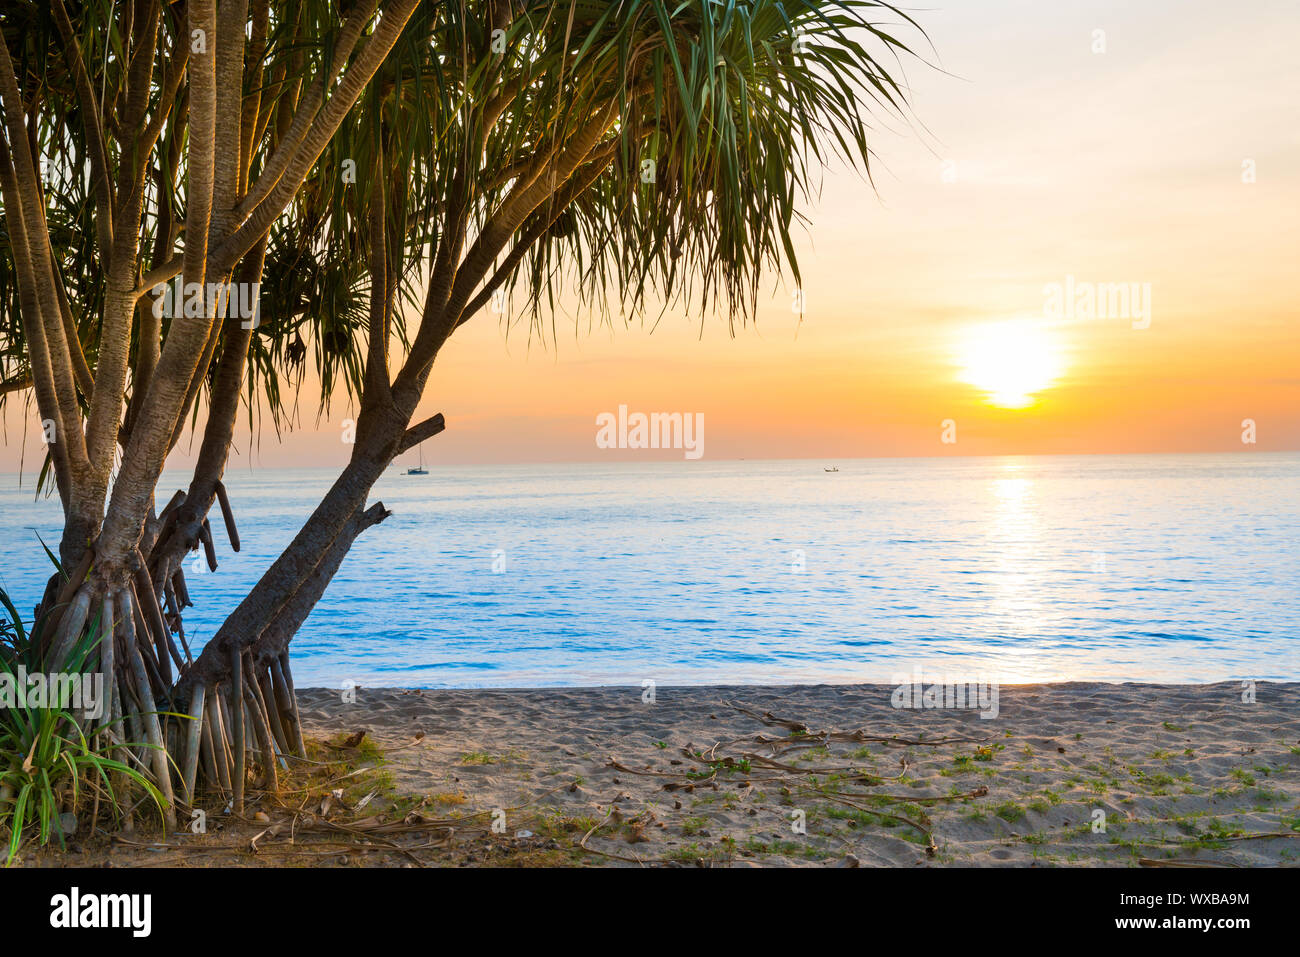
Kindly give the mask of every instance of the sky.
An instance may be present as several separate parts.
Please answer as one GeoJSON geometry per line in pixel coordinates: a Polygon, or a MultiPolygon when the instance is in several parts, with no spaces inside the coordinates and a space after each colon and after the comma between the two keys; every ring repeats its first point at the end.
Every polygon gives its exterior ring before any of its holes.
{"type": "MultiPolygon", "coordinates": [[[[704,459],[1026,454],[1300,450],[1300,216],[1300,82],[1293,51],[1300,9],[1293,1],[1233,5],[1185,0],[1060,4],[988,0],[910,9],[930,35],[929,64],[907,64],[912,115],[878,119],[874,189],[858,173],[829,168],[798,250],[804,276],[802,315],[793,308],[793,286],[775,283],[753,324],[729,335],[725,321],[670,311],[654,322],[600,326],[587,311],[570,309],[554,317],[558,335],[541,340],[522,324],[486,312],[468,323],[442,351],[418,416],[444,412],[448,430],[425,445],[426,464],[682,458],[682,451],[600,449],[595,418],[604,412],[677,412],[704,417],[704,459]],[[1089,318],[1084,297],[1096,293],[1106,308],[1089,318]],[[1131,299],[1129,313],[1107,299],[1122,287],[1131,299]]],[[[343,464],[350,450],[341,437],[349,410],[340,402],[318,425],[313,385],[301,396],[302,427],[288,436],[240,434],[230,468],[343,464]]],[[[5,414],[0,470],[16,470],[25,438],[28,468],[39,461],[38,426],[12,401],[5,414]]],[[[171,465],[186,465],[199,445],[184,440],[171,465]]]]}

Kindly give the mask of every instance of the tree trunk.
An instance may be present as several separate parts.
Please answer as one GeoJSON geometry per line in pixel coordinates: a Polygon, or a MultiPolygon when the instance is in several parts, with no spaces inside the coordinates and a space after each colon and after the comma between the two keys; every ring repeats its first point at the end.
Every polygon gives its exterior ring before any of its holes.
{"type": "Polygon", "coordinates": [[[228,672],[231,648],[253,648],[272,624],[278,637],[264,645],[258,661],[269,666],[269,658],[278,656],[320,596],[359,533],[388,516],[381,504],[364,509],[371,489],[398,452],[410,418],[389,405],[384,415],[366,407],[364,401],[353,457],[295,537],[225,621],[179,684],[178,691],[184,695],[196,682],[207,683],[223,680],[228,672]]]}

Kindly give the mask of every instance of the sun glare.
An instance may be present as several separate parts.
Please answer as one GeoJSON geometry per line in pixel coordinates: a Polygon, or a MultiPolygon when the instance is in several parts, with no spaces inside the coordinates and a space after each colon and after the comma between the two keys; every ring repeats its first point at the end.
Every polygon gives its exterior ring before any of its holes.
{"type": "Polygon", "coordinates": [[[1058,338],[1051,330],[1029,319],[982,324],[967,330],[958,345],[957,356],[961,379],[983,391],[991,404],[1007,408],[1024,408],[1033,404],[1038,394],[1053,385],[1064,369],[1063,351],[1058,338]]]}

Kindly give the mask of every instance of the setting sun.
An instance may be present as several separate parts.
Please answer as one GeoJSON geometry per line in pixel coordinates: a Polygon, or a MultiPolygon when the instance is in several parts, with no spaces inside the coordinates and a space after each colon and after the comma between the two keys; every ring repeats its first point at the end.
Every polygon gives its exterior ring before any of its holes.
{"type": "Polygon", "coordinates": [[[958,344],[957,357],[961,379],[982,390],[991,404],[1007,408],[1023,408],[1033,404],[1037,395],[1054,384],[1064,369],[1063,351],[1058,338],[1052,331],[1029,319],[984,324],[968,329],[958,344]]]}

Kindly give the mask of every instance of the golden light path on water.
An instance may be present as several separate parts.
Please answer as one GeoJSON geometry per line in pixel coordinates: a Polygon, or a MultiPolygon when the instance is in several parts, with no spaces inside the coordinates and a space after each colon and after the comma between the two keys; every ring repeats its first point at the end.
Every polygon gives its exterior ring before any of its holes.
{"type": "Polygon", "coordinates": [[[997,623],[1003,640],[995,656],[990,656],[988,647],[980,642],[970,642],[969,651],[973,660],[985,662],[979,669],[979,678],[1005,684],[1035,683],[1054,680],[1066,680],[1070,676],[1046,670],[1034,640],[1043,634],[1048,624],[1042,598],[1044,586],[1036,569],[1036,561],[1043,546],[1036,483],[1022,462],[1013,459],[1000,464],[1000,473],[990,478],[987,485],[987,520],[983,533],[988,553],[996,556],[991,589],[986,608],[986,620],[997,623]]]}
{"type": "MultiPolygon", "coordinates": [[[[1013,462],[1005,465],[1005,476],[993,479],[990,491],[994,501],[988,535],[997,556],[997,580],[990,609],[1017,638],[1031,638],[1043,632],[1043,623],[1040,583],[1034,570],[1034,559],[1039,550],[1040,530],[1034,479],[1019,474],[1022,466],[1013,462]]],[[[1018,683],[1042,679],[1030,641],[1023,646],[1016,642],[999,663],[996,678],[1004,683],[1018,683]]]]}

